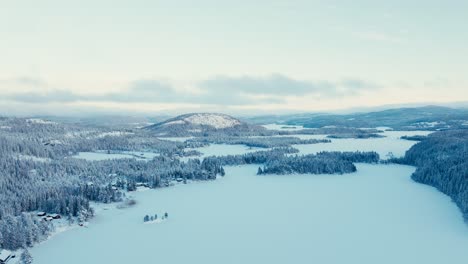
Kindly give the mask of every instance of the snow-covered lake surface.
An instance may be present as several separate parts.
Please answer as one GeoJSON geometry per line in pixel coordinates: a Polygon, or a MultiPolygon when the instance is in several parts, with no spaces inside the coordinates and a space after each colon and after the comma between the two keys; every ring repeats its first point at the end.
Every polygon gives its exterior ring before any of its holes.
{"type": "Polygon", "coordinates": [[[147,152],[126,151],[122,152],[116,153],[111,153],[109,154],[105,152],[80,152],[76,155],[72,157],[82,159],[99,161],[100,160],[122,159],[125,158],[135,158],[139,160],[150,160],[159,155],[158,153],[147,152]]]}
{"type": "Polygon", "coordinates": [[[294,145],[293,147],[298,148],[301,154],[314,154],[321,151],[375,151],[380,155],[381,159],[386,159],[388,154],[391,152],[396,157],[404,156],[405,152],[413,145],[417,143],[417,141],[401,140],[400,137],[402,136],[427,135],[431,133],[430,131],[386,131],[380,134],[386,136],[382,138],[358,139],[331,139],[332,143],[325,143],[301,145],[294,145]]]}
{"type": "Polygon", "coordinates": [[[239,145],[219,144],[211,144],[208,146],[197,148],[189,149],[192,150],[196,150],[202,153],[202,155],[201,156],[191,157],[186,157],[180,160],[186,161],[190,158],[197,158],[202,159],[209,156],[218,156],[233,155],[237,155],[252,152],[265,150],[269,150],[267,148],[249,147],[245,145],[239,145]]]}
{"type": "MultiPolygon", "coordinates": [[[[468,258],[468,226],[464,223],[460,212],[451,199],[431,187],[415,183],[409,178],[414,169],[410,166],[357,164],[358,171],[352,174],[338,175],[310,175],[256,176],[257,166],[226,167],[226,176],[215,181],[176,185],[174,187],[131,193],[138,202],[135,207],[124,209],[113,209],[100,211],[87,228],[77,228],[58,234],[51,239],[33,248],[32,253],[36,264],[121,263],[331,263],[359,264],[390,263],[464,263],[468,258]],[[147,214],[161,214],[169,212],[169,219],[161,223],[143,224],[143,217],[147,214]]],[[[361,145],[375,146],[373,139],[355,140],[361,145]]],[[[394,144],[405,144],[414,142],[394,139],[394,144]]],[[[222,146],[215,154],[227,154],[222,146]]]]}

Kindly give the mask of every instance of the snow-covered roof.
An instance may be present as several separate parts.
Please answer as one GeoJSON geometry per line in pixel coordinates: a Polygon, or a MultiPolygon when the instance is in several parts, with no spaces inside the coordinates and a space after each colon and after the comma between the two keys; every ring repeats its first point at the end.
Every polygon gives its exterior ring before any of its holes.
{"type": "Polygon", "coordinates": [[[11,256],[12,252],[7,250],[1,250],[0,248],[0,261],[5,261],[11,256]]]}

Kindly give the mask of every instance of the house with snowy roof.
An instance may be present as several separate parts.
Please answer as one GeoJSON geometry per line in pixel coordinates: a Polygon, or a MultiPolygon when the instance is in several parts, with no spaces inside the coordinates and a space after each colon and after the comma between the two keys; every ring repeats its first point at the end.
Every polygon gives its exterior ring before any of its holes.
{"type": "Polygon", "coordinates": [[[12,252],[8,250],[4,250],[0,249],[0,264],[6,264],[10,259],[14,257],[13,253],[12,252]]]}

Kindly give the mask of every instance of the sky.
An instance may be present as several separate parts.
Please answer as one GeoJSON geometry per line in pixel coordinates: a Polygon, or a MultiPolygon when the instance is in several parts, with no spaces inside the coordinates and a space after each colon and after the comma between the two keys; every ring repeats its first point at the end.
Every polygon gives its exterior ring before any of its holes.
{"type": "Polygon", "coordinates": [[[178,113],[198,111],[209,111],[255,113],[332,111],[351,108],[411,104],[443,104],[468,101],[468,1],[448,0],[404,0],[381,1],[377,0],[309,1],[244,0],[228,1],[87,0],[74,1],[54,0],[0,0],[0,114],[49,114],[58,115],[88,113],[178,113]]]}

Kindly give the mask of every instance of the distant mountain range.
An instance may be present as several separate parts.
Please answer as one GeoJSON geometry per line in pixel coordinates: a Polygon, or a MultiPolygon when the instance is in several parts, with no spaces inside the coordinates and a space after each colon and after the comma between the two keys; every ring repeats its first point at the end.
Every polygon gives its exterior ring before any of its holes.
{"type": "Polygon", "coordinates": [[[346,114],[317,113],[279,114],[252,116],[238,119],[228,115],[217,113],[190,113],[171,118],[167,115],[149,116],[140,115],[136,116],[112,115],[77,117],[38,116],[43,119],[61,123],[71,123],[83,125],[97,126],[126,129],[141,128],[164,135],[184,136],[191,135],[199,136],[205,133],[218,133],[225,132],[229,134],[238,133],[245,135],[262,133],[266,129],[259,125],[266,124],[300,125],[306,128],[339,127],[367,128],[384,127],[390,127],[394,129],[421,130],[468,129],[468,108],[453,108],[438,106],[425,106],[421,107],[413,107],[395,108],[379,111],[361,112],[346,114]]]}
{"type": "Polygon", "coordinates": [[[251,122],[257,124],[269,124],[273,123],[287,125],[300,125],[309,128],[317,128],[333,126],[338,127],[355,127],[359,128],[376,127],[390,127],[394,129],[405,129],[414,130],[418,129],[429,130],[441,130],[445,129],[468,128],[468,108],[453,108],[437,106],[424,106],[422,107],[409,107],[389,109],[380,111],[362,112],[347,114],[308,113],[284,115],[268,115],[245,118],[246,122],[251,122]]]}
{"type": "Polygon", "coordinates": [[[281,123],[289,125],[301,125],[307,128],[317,128],[329,126],[346,127],[357,127],[361,128],[368,127],[390,127],[395,129],[428,130],[464,128],[468,128],[468,109],[458,109],[436,106],[427,106],[423,107],[390,109],[386,110],[373,112],[348,114],[343,115],[329,114],[315,114],[299,116],[291,116],[281,123]]]}

